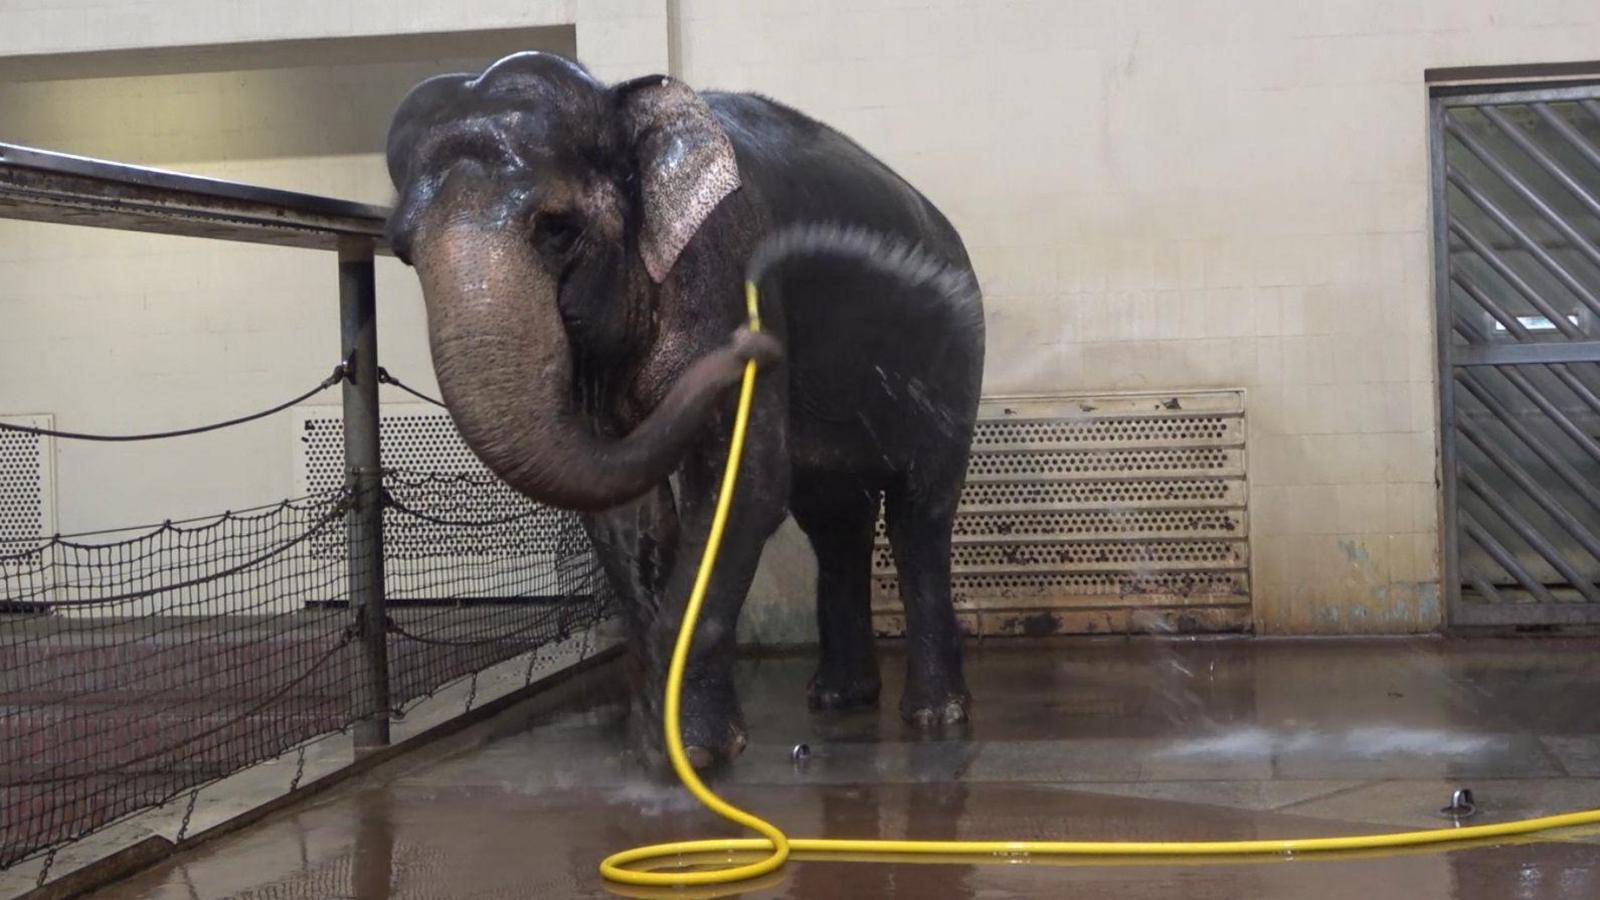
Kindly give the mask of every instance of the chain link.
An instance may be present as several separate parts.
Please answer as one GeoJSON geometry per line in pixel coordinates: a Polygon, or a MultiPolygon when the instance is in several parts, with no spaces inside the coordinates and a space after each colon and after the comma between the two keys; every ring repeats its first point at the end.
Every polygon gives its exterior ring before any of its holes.
{"type": "Polygon", "coordinates": [[[528,663],[525,671],[524,684],[525,688],[532,684],[534,670],[539,658],[539,649],[528,650],[528,663]]]}
{"type": "Polygon", "coordinates": [[[390,374],[386,369],[380,366],[377,371],[378,380],[382,384],[391,385],[417,398],[435,406],[445,408],[446,404],[439,400],[415,390],[390,374]]]}
{"type": "Polygon", "coordinates": [[[191,792],[190,797],[174,843],[182,843],[186,836],[198,800],[199,788],[191,792]]]}
{"type": "Polygon", "coordinates": [[[53,846],[44,857],[36,883],[36,888],[41,888],[47,883],[49,875],[58,852],[59,848],[53,846]]]}
{"type": "Polygon", "coordinates": [[[306,758],[306,745],[301,745],[298,750],[296,769],[289,787],[289,792],[292,793],[298,789],[304,774],[306,758]]]}
{"type": "Polygon", "coordinates": [[[205,433],[255,421],[284,411],[343,381],[347,375],[346,363],[340,363],[330,376],[316,386],[293,398],[261,411],[211,424],[163,432],[115,435],[75,432],[0,423],[0,431],[5,431],[63,439],[102,442],[135,442],[166,439],[205,433]]]}

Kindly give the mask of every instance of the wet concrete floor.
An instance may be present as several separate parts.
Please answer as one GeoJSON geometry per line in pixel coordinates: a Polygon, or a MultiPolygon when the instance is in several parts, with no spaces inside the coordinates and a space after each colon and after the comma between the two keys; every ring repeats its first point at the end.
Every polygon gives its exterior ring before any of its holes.
{"type": "MultiPolygon", "coordinates": [[[[1096,639],[972,645],[968,659],[976,713],[968,733],[927,740],[903,727],[894,714],[901,658],[886,652],[883,710],[828,717],[806,713],[802,692],[812,663],[804,655],[743,661],[741,689],[753,743],[716,789],[798,836],[1179,840],[1333,835],[1448,826],[1439,811],[1457,785],[1472,788],[1480,810],[1469,825],[1600,806],[1600,639],[1526,639],[1332,641],[1096,639]],[[812,749],[804,766],[790,760],[799,741],[812,749]]],[[[95,897],[112,898],[479,898],[612,896],[594,869],[606,853],[641,843],[733,834],[675,787],[647,777],[624,749],[625,699],[616,665],[606,665],[482,724],[239,833],[207,843],[95,897]]],[[[728,897],[853,897],[1408,898],[1600,898],[1600,828],[1537,843],[1498,843],[1442,852],[1154,865],[1134,861],[929,865],[804,861],[728,897]]]]}

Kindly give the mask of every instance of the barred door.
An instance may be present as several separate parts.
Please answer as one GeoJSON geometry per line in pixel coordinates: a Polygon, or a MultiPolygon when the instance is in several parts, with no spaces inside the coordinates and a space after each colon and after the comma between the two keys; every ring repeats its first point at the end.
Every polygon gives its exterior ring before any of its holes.
{"type": "Polygon", "coordinates": [[[1445,515],[1445,571],[1452,625],[1556,625],[1600,622],[1600,268],[1600,85],[1434,95],[1432,103],[1432,145],[1445,515]]]}

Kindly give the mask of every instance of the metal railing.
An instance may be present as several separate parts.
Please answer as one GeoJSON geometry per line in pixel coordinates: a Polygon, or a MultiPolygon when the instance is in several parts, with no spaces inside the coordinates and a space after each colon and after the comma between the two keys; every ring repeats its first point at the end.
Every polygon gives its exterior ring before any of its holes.
{"type": "MultiPolygon", "coordinates": [[[[375,710],[390,709],[384,629],[382,489],[378,426],[379,396],[374,255],[383,248],[387,210],[376,206],[129,165],[0,143],[0,217],[333,251],[338,254],[339,318],[342,352],[345,451],[350,493],[347,525],[350,550],[349,591],[366,657],[356,676],[375,710]]],[[[358,748],[388,745],[388,715],[372,713],[358,721],[355,732],[358,748]]]]}
{"type": "MultiPolygon", "coordinates": [[[[0,746],[18,750],[0,764],[0,792],[8,817],[0,832],[0,871],[25,859],[43,858],[36,883],[48,880],[56,849],[129,813],[190,794],[177,841],[186,836],[200,786],[300,746],[290,792],[302,785],[308,738],[349,729],[356,758],[390,745],[393,714],[449,682],[471,676],[463,712],[478,702],[477,672],[527,653],[525,687],[534,680],[533,650],[591,628],[606,614],[607,594],[586,537],[573,515],[533,505],[507,520],[503,498],[485,504],[484,493],[505,491],[488,473],[386,473],[380,465],[379,384],[401,384],[378,366],[374,259],[385,252],[385,210],[380,207],[0,144],[0,217],[337,252],[341,362],[317,390],[342,384],[346,482],[342,489],[245,513],[84,539],[47,536],[0,547],[0,686],[0,746]],[[396,529],[456,529],[459,547],[492,530],[494,549],[477,562],[443,550],[431,564],[407,550],[407,579],[396,610],[387,609],[385,523],[396,529]],[[478,521],[471,513],[493,507],[497,517],[478,521]]],[[[251,421],[283,409],[285,405],[212,426],[133,438],[160,439],[251,421]]],[[[65,440],[94,438],[80,433],[47,432],[65,440]]]]}

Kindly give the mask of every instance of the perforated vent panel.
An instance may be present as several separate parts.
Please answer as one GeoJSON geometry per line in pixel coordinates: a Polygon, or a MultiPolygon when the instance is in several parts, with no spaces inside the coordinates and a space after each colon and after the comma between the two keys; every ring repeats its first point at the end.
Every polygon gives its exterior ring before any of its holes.
{"type": "MultiPolygon", "coordinates": [[[[953,532],[952,585],[959,616],[967,630],[987,634],[1044,634],[1074,631],[1179,630],[1240,630],[1250,625],[1244,404],[1242,391],[1177,394],[987,400],[980,410],[966,486],[953,532]]],[[[874,566],[874,619],[881,634],[900,634],[905,626],[893,560],[880,519],[874,566]]]]}
{"type": "MultiPolygon", "coordinates": [[[[1103,411],[1099,401],[1076,402],[1076,414],[1070,418],[1060,415],[1043,418],[1024,417],[1026,413],[1015,411],[1008,416],[1002,408],[1000,416],[979,423],[973,438],[974,451],[989,451],[1010,448],[1032,451],[1047,447],[1119,447],[1148,442],[1170,447],[1216,444],[1241,435],[1240,424],[1220,415],[1185,415],[1164,419],[1148,416],[1096,415],[1103,411]]],[[[1038,401],[1030,401],[1028,412],[1038,414],[1038,401]]]]}
{"type": "MultiPolygon", "coordinates": [[[[5,565],[5,557],[25,554],[55,532],[53,484],[53,447],[51,438],[0,430],[0,565],[5,565]]],[[[10,424],[42,428],[53,428],[53,416],[8,416],[0,419],[10,424]]],[[[24,557],[30,565],[36,565],[36,553],[24,557]]]]}
{"type": "MultiPolygon", "coordinates": [[[[422,472],[489,474],[461,439],[447,413],[422,404],[384,404],[380,417],[384,467],[422,472]]],[[[309,407],[296,410],[298,422],[297,434],[302,445],[297,476],[297,488],[306,494],[334,488],[344,483],[345,475],[342,415],[338,407],[309,407]]],[[[506,487],[507,494],[521,498],[506,487]]]]}
{"type": "MultiPolygon", "coordinates": [[[[385,482],[393,501],[426,517],[441,520],[437,526],[415,516],[406,516],[405,527],[385,529],[385,554],[389,593],[400,598],[422,590],[430,580],[425,565],[450,554],[471,562],[482,575],[480,593],[492,594],[498,580],[526,577],[528,556],[547,557],[554,567],[563,534],[570,531],[568,516],[532,515],[537,506],[490,473],[463,442],[447,412],[420,404],[385,404],[380,415],[382,464],[398,474],[385,482]],[[467,529],[455,523],[481,523],[467,529]]],[[[296,487],[307,494],[339,486],[345,481],[342,415],[337,408],[306,408],[299,410],[297,434],[301,445],[296,487]]],[[[326,540],[328,552],[340,552],[344,536],[334,532],[326,540]]]]}
{"type": "Polygon", "coordinates": [[[1095,475],[1136,476],[1185,475],[1193,473],[1233,474],[1242,468],[1241,451],[1212,447],[1193,447],[1152,450],[1094,451],[1044,451],[1033,453],[1021,450],[997,450],[977,455],[971,459],[967,475],[968,481],[1005,480],[1019,471],[1035,472],[1056,475],[1095,475]]]}

